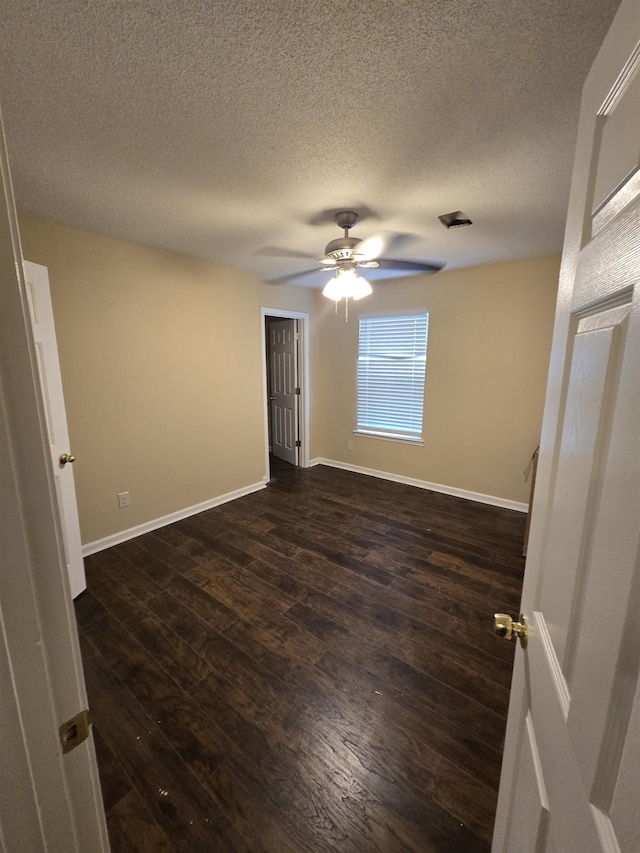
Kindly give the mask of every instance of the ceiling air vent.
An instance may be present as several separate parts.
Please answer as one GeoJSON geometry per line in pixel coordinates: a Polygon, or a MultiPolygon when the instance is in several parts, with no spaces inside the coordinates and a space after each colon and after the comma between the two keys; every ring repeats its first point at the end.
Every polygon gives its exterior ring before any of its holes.
{"type": "Polygon", "coordinates": [[[472,225],[472,221],[460,210],[438,216],[438,218],[443,225],[447,228],[463,227],[472,225]]]}

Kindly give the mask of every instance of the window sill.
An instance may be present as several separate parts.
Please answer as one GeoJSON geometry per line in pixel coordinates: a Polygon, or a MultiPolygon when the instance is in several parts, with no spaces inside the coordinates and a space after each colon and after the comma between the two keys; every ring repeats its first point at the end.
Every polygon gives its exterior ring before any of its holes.
{"type": "Polygon", "coordinates": [[[358,436],[386,441],[412,445],[417,446],[424,446],[424,440],[421,438],[415,438],[393,434],[391,433],[388,434],[355,429],[353,433],[358,436]]]}

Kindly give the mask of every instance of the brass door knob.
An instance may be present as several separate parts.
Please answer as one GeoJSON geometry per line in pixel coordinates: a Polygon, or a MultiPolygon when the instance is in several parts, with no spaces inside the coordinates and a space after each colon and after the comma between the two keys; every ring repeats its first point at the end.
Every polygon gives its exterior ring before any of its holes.
{"type": "Polygon", "coordinates": [[[75,456],[66,453],[62,453],[59,457],[59,462],[63,467],[67,462],[72,464],[75,460],[75,456]]]}
{"type": "Polygon", "coordinates": [[[500,637],[510,640],[514,640],[518,637],[523,648],[526,648],[527,642],[527,629],[523,614],[520,616],[521,622],[514,622],[512,618],[507,614],[503,613],[495,613],[494,618],[493,629],[495,634],[500,637]]]}

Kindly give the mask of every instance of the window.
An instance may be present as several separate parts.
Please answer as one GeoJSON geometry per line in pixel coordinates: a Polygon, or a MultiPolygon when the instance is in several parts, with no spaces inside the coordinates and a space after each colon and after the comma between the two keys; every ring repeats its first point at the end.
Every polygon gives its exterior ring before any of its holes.
{"type": "Polygon", "coordinates": [[[359,319],[359,345],[357,375],[357,421],[356,432],[386,438],[422,441],[422,431],[428,326],[428,313],[416,316],[391,316],[359,319]]]}

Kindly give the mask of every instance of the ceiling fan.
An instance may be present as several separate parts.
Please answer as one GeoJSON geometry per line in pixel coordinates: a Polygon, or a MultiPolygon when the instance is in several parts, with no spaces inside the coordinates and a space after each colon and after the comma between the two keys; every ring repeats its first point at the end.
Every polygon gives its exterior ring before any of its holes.
{"type": "MultiPolygon", "coordinates": [[[[329,242],[325,248],[325,256],[318,261],[319,265],[311,269],[270,280],[269,284],[280,284],[294,281],[322,270],[336,273],[323,288],[323,294],[337,303],[344,297],[347,304],[349,298],[357,300],[371,293],[372,289],[368,281],[357,273],[362,269],[378,269],[399,272],[406,275],[421,273],[435,273],[441,270],[444,264],[392,259],[380,257],[381,253],[391,248],[397,247],[406,240],[408,235],[387,233],[383,232],[364,239],[349,237],[349,231],[358,223],[359,214],[351,209],[335,213],[335,220],[338,226],[344,230],[344,235],[329,242]]],[[[293,257],[313,257],[299,253],[280,250],[274,250],[278,255],[293,257]]]]}

